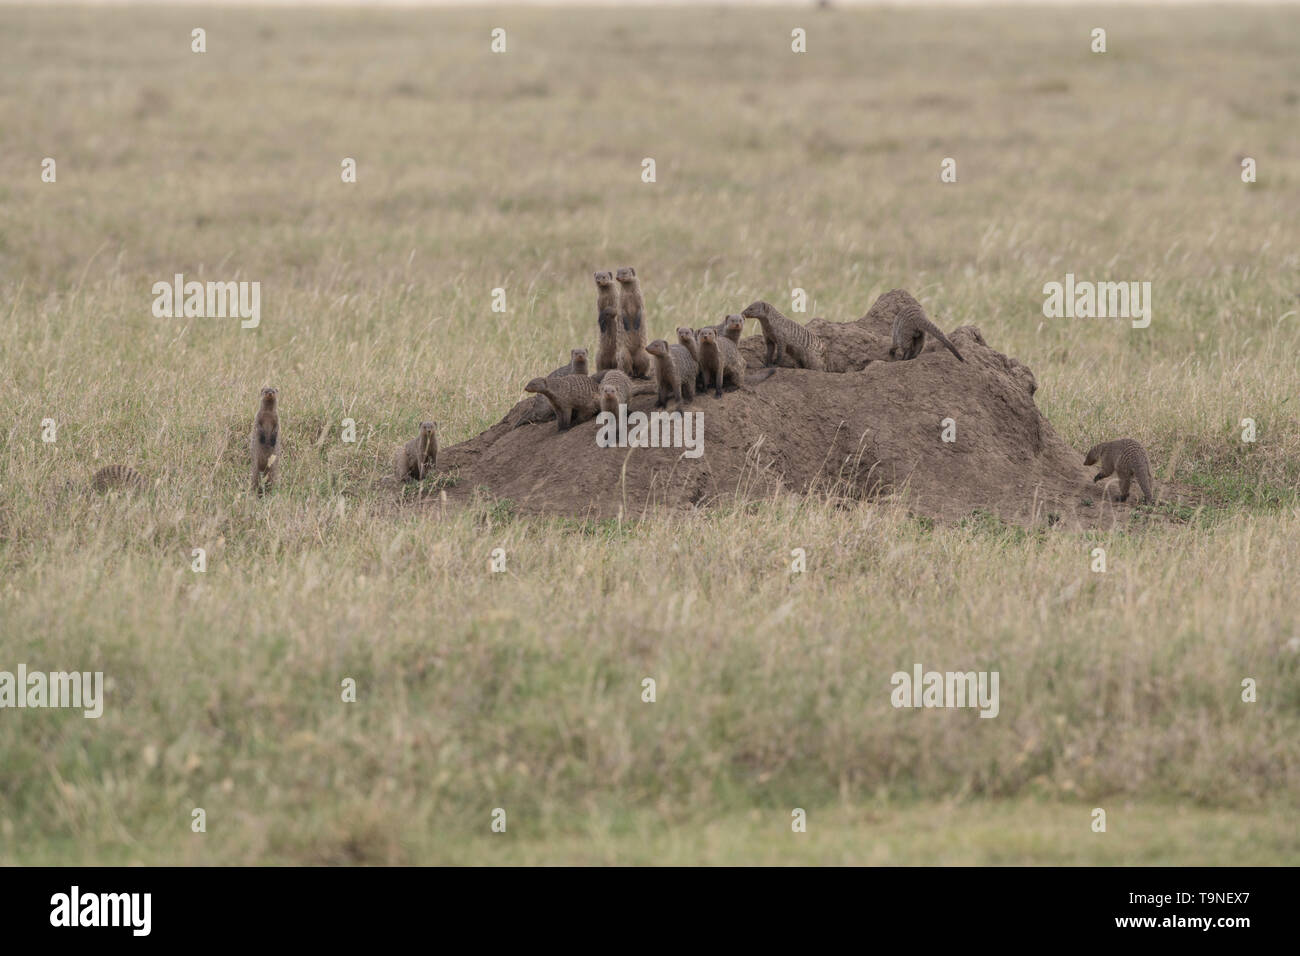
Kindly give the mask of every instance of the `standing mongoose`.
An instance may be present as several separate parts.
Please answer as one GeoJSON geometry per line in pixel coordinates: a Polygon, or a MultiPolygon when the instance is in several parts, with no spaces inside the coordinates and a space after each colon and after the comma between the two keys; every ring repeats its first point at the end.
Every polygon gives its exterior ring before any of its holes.
{"type": "Polygon", "coordinates": [[[593,273],[597,289],[597,308],[600,337],[597,355],[597,371],[618,368],[630,374],[631,364],[627,354],[626,332],[619,316],[620,288],[612,272],[607,270],[593,273]]]}
{"type": "Polygon", "coordinates": [[[634,267],[622,267],[617,270],[616,279],[620,286],[619,303],[619,312],[626,334],[626,344],[632,376],[642,378],[649,376],[651,360],[644,347],[646,342],[643,297],[634,267]]]}
{"type": "Polygon", "coordinates": [[[714,387],[715,397],[721,398],[725,381],[737,386],[744,384],[746,364],[737,347],[730,339],[720,336],[713,327],[705,327],[699,331],[699,362],[704,378],[704,388],[714,387]]]}
{"type": "Polygon", "coordinates": [[[698,334],[692,329],[688,327],[678,327],[676,331],[678,342],[690,355],[696,364],[697,372],[697,389],[704,389],[704,384],[703,370],[700,364],[699,345],[698,334]]]}
{"type": "Polygon", "coordinates": [[[115,489],[121,489],[135,491],[143,490],[146,486],[145,479],[134,469],[125,465],[111,465],[100,469],[93,475],[90,486],[95,492],[100,493],[115,489]]]}
{"type": "Polygon", "coordinates": [[[825,344],[820,338],[801,325],[789,319],[768,303],[756,300],[741,313],[744,318],[757,318],[761,325],[767,352],[766,365],[775,366],[780,364],[783,354],[788,353],[798,367],[814,370],[825,370],[825,344]]]}
{"type": "Polygon", "coordinates": [[[277,403],[278,389],[268,387],[262,389],[260,406],[254,420],[250,436],[250,451],[252,462],[251,476],[252,490],[259,495],[270,490],[277,474],[281,452],[279,436],[277,403]]]}
{"type": "Polygon", "coordinates": [[[1094,482],[1100,481],[1114,474],[1118,476],[1120,483],[1120,493],[1117,499],[1122,502],[1127,500],[1131,481],[1135,479],[1143,493],[1145,503],[1154,502],[1151,473],[1148,457],[1142,445],[1133,439],[1124,438],[1095,445],[1088,452],[1084,461],[1085,466],[1098,465],[1100,472],[1094,477],[1094,482]]]}
{"type": "MultiPolygon", "coordinates": [[[[545,422],[554,418],[554,411],[548,401],[541,395],[535,395],[532,403],[520,413],[514,423],[513,428],[518,428],[528,424],[545,422]]],[[[588,361],[588,350],[584,348],[571,349],[571,359],[569,364],[557,368],[547,375],[549,379],[573,374],[586,376],[589,372],[588,361]]]]}
{"type": "Polygon", "coordinates": [[[606,307],[600,311],[598,319],[600,338],[597,355],[597,371],[602,372],[611,369],[617,369],[627,374],[631,374],[631,364],[626,345],[626,334],[616,309],[606,307]]]}
{"type": "Polygon", "coordinates": [[[438,448],[436,429],[436,422],[426,421],[421,423],[418,435],[407,442],[397,450],[394,464],[395,476],[398,481],[406,481],[410,479],[423,480],[427,473],[432,472],[435,466],[438,448]]]}
{"type": "Polygon", "coordinates": [[[597,311],[598,315],[608,309],[613,309],[617,314],[619,307],[619,288],[613,272],[605,270],[594,272],[594,279],[597,289],[597,311]]]}
{"type": "Polygon", "coordinates": [[[655,359],[658,390],[656,407],[666,407],[670,396],[676,399],[678,407],[694,400],[699,366],[691,353],[683,344],[670,344],[662,339],[656,339],[647,346],[647,352],[655,359]]]}
{"type": "Polygon", "coordinates": [[[889,352],[889,360],[910,360],[918,356],[923,349],[927,332],[934,336],[960,360],[964,362],[964,358],[942,331],[930,321],[919,304],[914,301],[905,304],[896,314],[892,330],[892,346],[889,352]]]}

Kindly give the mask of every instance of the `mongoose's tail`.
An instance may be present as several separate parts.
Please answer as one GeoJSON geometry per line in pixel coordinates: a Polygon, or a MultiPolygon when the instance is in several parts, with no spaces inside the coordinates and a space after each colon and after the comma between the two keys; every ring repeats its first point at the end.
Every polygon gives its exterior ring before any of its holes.
{"type": "Polygon", "coordinates": [[[925,331],[936,338],[960,360],[964,362],[964,358],[943,332],[927,319],[922,319],[925,331]]]}
{"type": "Polygon", "coordinates": [[[1143,493],[1145,503],[1150,504],[1155,500],[1152,489],[1152,479],[1148,463],[1144,458],[1138,461],[1134,476],[1143,493]]]}
{"type": "Polygon", "coordinates": [[[769,368],[755,372],[747,373],[745,384],[750,385],[763,381],[775,374],[777,368],[769,368]]]}
{"type": "Polygon", "coordinates": [[[101,469],[95,473],[91,480],[91,488],[99,494],[113,489],[123,489],[136,491],[145,489],[146,483],[144,478],[131,467],[123,465],[111,465],[101,469]]]}
{"type": "Polygon", "coordinates": [[[629,394],[629,398],[640,395],[649,394],[657,394],[658,390],[658,383],[652,383],[650,384],[641,384],[633,387],[629,394]]]}

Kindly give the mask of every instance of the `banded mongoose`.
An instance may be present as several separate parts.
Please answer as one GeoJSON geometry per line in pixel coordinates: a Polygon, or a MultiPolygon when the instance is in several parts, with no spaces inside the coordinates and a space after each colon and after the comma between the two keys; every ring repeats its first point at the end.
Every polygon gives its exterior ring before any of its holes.
{"type": "Polygon", "coordinates": [[[737,314],[731,314],[726,317],[719,330],[722,335],[739,345],[743,332],[744,326],[744,317],[737,314]]]}
{"type": "Polygon", "coordinates": [[[1114,474],[1118,476],[1120,483],[1118,501],[1127,501],[1132,480],[1136,480],[1143,493],[1145,504],[1154,502],[1150,467],[1148,457],[1142,445],[1133,439],[1125,438],[1095,445],[1088,452],[1085,459],[1085,466],[1097,465],[1100,469],[1093,482],[1100,481],[1114,474]]]}
{"type": "Polygon", "coordinates": [[[594,280],[597,287],[597,311],[598,315],[606,310],[611,309],[617,313],[619,308],[619,288],[613,272],[606,270],[594,272],[594,280]]]}
{"type": "Polygon", "coordinates": [[[649,376],[651,360],[644,347],[646,343],[643,297],[634,267],[622,267],[617,270],[616,279],[620,286],[619,313],[626,333],[626,344],[632,376],[642,378],[649,376]]]}
{"type": "Polygon", "coordinates": [[[698,333],[689,327],[677,327],[676,332],[679,344],[686,349],[696,364],[697,372],[697,390],[701,390],[705,387],[703,371],[700,362],[698,333]]]}
{"type": "Polygon", "coordinates": [[[99,494],[110,490],[119,489],[135,491],[145,490],[146,484],[145,479],[134,469],[125,465],[112,465],[99,469],[93,476],[90,483],[91,489],[99,494]]]}
{"type": "Polygon", "coordinates": [[[281,454],[278,425],[277,388],[262,388],[260,406],[254,420],[250,436],[250,453],[252,461],[251,480],[253,492],[260,495],[270,490],[278,471],[281,454]]]}
{"type": "MultiPolygon", "coordinates": [[[[554,419],[554,412],[549,402],[542,395],[535,395],[532,403],[520,413],[513,427],[518,428],[528,424],[545,422],[554,419]]],[[[571,349],[571,359],[569,364],[559,367],[548,374],[548,378],[559,377],[573,374],[584,375],[589,374],[588,359],[588,350],[584,348],[571,349]]]]}
{"type": "Polygon", "coordinates": [[[744,318],[756,318],[760,323],[766,346],[766,366],[778,366],[784,354],[788,353],[798,367],[814,370],[825,370],[825,344],[820,338],[801,325],[789,319],[768,303],[756,300],[741,313],[744,318]]]}
{"type": "Polygon", "coordinates": [[[908,360],[916,358],[922,351],[927,333],[933,335],[963,363],[964,358],[942,331],[929,320],[919,303],[911,302],[906,304],[896,313],[892,330],[892,346],[889,352],[890,360],[908,360]]]}
{"type": "Polygon", "coordinates": [[[694,400],[699,366],[689,350],[682,344],[669,344],[666,340],[656,339],[647,346],[647,351],[655,360],[658,395],[655,407],[666,407],[670,396],[675,398],[679,407],[694,400]]]}
{"type": "Polygon", "coordinates": [[[712,326],[699,330],[699,362],[704,378],[704,388],[714,387],[716,397],[721,399],[724,383],[729,382],[738,387],[744,383],[746,364],[737,347],[731,340],[723,337],[712,326]]]}
{"type": "Polygon", "coordinates": [[[631,363],[626,345],[626,334],[616,309],[603,308],[599,314],[598,319],[600,338],[597,355],[597,371],[601,372],[611,369],[617,369],[629,375],[631,371],[631,363]]]}
{"type": "Polygon", "coordinates": [[[566,431],[573,424],[594,416],[599,407],[599,384],[590,376],[565,376],[556,378],[535,377],[525,385],[524,391],[544,396],[555,411],[559,432],[566,431]]]}
{"type": "Polygon", "coordinates": [[[407,442],[396,451],[394,469],[397,480],[402,482],[412,479],[423,480],[426,475],[434,470],[438,449],[436,422],[426,421],[421,423],[418,435],[407,442]]]}

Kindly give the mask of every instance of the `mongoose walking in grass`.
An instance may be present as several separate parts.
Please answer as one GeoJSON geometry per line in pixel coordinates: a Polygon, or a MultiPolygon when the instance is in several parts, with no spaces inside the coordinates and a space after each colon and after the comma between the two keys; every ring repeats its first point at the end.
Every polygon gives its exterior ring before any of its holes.
{"type": "Polygon", "coordinates": [[[626,345],[632,376],[641,378],[649,375],[651,360],[645,349],[646,340],[643,298],[634,267],[622,267],[617,270],[616,279],[620,286],[619,303],[619,313],[626,335],[626,345]]]}
{"type": "Polygon", "coordinates": [[[670,397],[675,398],[679,407],[694,400],[699,369],[698,364],[688,349],[682,344],[669,344],[666,340],[656,339],[647,346],[647,352],[655,360],[658,395],[655,407],[666,407],[670,397]]]}
{"type": "Polygon", "coordinates": [[[935,326],[927,317],[919,304],[912,302],[905,305],[896,314],[892,330],[892,346],[889,352],[890,360],[910,360],[918,356],[923,349],[927,333],[933,335],[963,363],[964,358],[942,331],[935,326]]]}
{"type": "Polygon", "coordinates": [[[700,367],[703,372],[705,388],[713,387],[717,398],[721,398],[724,383],[728,383],[738,386],[744,384],[746,365],[735,344],[729,339],[722,337],[712,326],[699,330],[699,359],[700,367]]]}
{"type": "Polygon", "coordinates": [[[768,303],[756,300],[741,313],[744,318],[756,318],[760,323],[766,345],[766,366],[779,366],[783,354],[788,354],[798,367],[816,370],[825,370],[825,346],[822,340],[803,326],[789,319],[768,303]]]}
{"type": "Polygon", "coordinates": [[[281,454],[278,425],[277,388],[262,388],[260,407],[255,417],[250,437],[250,451],[252,462],[251,478],[252,490],[259,495],[270,490],[278,471],[281,454]]]}
{"type": "Polygon", "coordinates": [[[397,450],[395,458],[395,476],[400,482],[412,479],[421,480],[434,470],[438,448],[436,429],[436,422],[426,421],[421,423],[418,435],[407,442],[397,450]]]}
{"type": "Polygon", "coordinates": [[[119,489],[135,491],[143,490],[146,486],[145,479],[134,469],[125,465],[112,465],[99,469],[93,476],[90,483],[91,489],[99,494],[110,490],[119,489]]]}
{"type": "Polygon", "coordinates": [[[1132,439],[1125,438],[1095,445],[1088,452],[1085,459],[1085,466],[1097,465],[1101,469],[1094,479],[1094,483],[1114,475],[1118,476],[1120,483],[1118,501],[1127,501],[1131,483],[1135,478],[1142,491],[1146,503],[1153,503],[1152,480],[1148,457],[1142,445],[1132,439]]]}

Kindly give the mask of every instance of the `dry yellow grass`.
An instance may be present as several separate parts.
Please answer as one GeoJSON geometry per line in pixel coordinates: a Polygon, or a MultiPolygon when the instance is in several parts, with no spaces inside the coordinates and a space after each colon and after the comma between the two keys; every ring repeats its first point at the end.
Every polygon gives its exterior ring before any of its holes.
{"type": "Polygon", "coordinates": [[[1290,45],[1300,14],[1289,10],[1106,11],[1111,53],[1087,52],[1096,12],[1038,11],[220,11],[203,14],[209,53],[188,52],[194,12],[0,9],[0,97],[0,406],[10,410],[0,451],[0,668],[101,669],[112,684],[101,720],[52,711],[0,711],[0,860],[7,862],[669,861],[674,862],[1295,862],[1294,802],[1300,795],[1300,632],[1293,592],[1300,561],[1300,318],[1295,315],[1299,161],[1293,150],[1300,77],[1290,45]],[[947,327],[969,322],[1037,373],[1039,406],[1076,448],[1127,433],[1150,448],[1157,477],[1201,485],[1223,505],[1173,528],[1083,536],[1008,528],[977,515],[957,527],[928,527],[898,503],[785,502],[621,525],[518,519],[502,501],[453,512],[402,504],[382,483],[393,445],[433,416],[447,445],[494,423],[527,379],[594,341],[589,272],[627,262],[643,276],[654,330],[714,320],[750,301],[809,289],[812,314],[852,319],[889,287],[909,287],[947,327]],[[1141,333],[1116,320],[1044,320],[1042,286],[1065,276],[1152,281],[1155,321],[1141,333]],[[999,670],[1001,715],[893,710],[888,676],[917,662],[937,670],[999,670]],[[236,320],[153,318],[151,285],[174,275],[262,282],[262,327],[242,332],[236,320]],[[262,384],[280,387],[286,451],[280,489],[260,503],[246,495],[246,434],[262,384]],[[65,486],[110,461],[131,462],[157,482],[145,497],[88,498],[65,486]],[[486,843],[492,808],[506,807],[517,852],[486,843]],[[790,808],[810,810],[810,843],[788,850],[790,808]],[[873,851],[882,818],[918,834],[873,851]],[[489,28],[508,27],[510,53],[488,53],[489,28]],[[789,54],[791,26],[809,29],[809,54],[789,54]],[[1241,183],[1238,155],[1258,158],[1260,182],[1241,183]],[[1094,806],[1111,812],[1104,838],[1087,830],[1094,806]],[[938,182],[944,156],[958,159],[958,184],[938,182]],[[1236,438],[1243,416],[1260,423],[1255,445],[1236,438]],[[358,159],[358,183],[340,183],[342,157],[358,159]],[[788,573],[794,547],[808,550],[808,573],[788,573]],[[58,160],[58,183],[39,181],[42,157],[58,160]],[[489,311],[494,287],[507,289],[508,315],[489,311]],[[338,441],[342,418],[357,420],[357,444],[338,441]],[[657,158],[658,183],[639,181],[644,156],[657,158]],[[192,808],[208,811],[208,833],[190,833],[192,808]],[[487,572],[494,547],[506,549],[507,573],[487,572]],[[1088,570],[1096,546],[1109,552],[1105,575],[1088,570]],[[59,422],[57,443],[39,440],[43,418],[59,422]],[[1240,701],[1244,677],[1259,682],[1257,703],[1240,701]],[[658,681],[657,702],[641,702],[642,678],[658,681]],[[358,683],[356,704],[339,700],[345,677],[358,683]]]}

